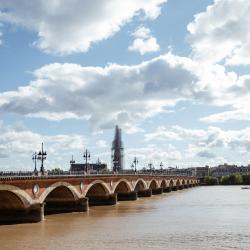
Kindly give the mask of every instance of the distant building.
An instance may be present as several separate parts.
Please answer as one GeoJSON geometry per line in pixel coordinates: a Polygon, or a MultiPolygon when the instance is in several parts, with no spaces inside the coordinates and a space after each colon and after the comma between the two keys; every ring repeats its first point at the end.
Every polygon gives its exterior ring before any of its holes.
{"type": "Polygon", "coordinates": [[[122,171],[124,168],[124,148],[121,136],[121,130],[117,125],[115,129],[115,134],[114,139],[112,143],[111,154],[111,162],[113,170],[114,171],[122,171]]]}
{"type": "Polygon", "coordinates": [[[192,169],[193,173],[192,175],[198,178],[204,178],[208,176],[209,176],[209,166],[204,166],[206,167],[196,167],[192,169]]]}
{"type": "Polygon", "coordinates": [[[227,176],[233,174],[239,174],[250,173],[250,165],[246,166],[244,166],[230,165],[225,163],[225,164],[210,168],[210,175],[216,177],[227,176]]]}
{"type": "MultiPolygon", "coordinates": [[[[100,171],[108,169],[107,168],[107,164],[105,163],[101,163],[99,160],[95,163],[88,163],[88,171],[98,171],[96,172],[100,171]]],[[[75,161],[71,161],[70,164],[70,171],[73,172],[84,172],[86,169],[86,164],[80,163],[75,163],[75,161]]]]}
{"type": "Polygon", "coordinates": [[[179,175],[192,176],[193,172],[192,169],[186,168],[178,168],[177,166],[175,167],[168,167],[167,169],[163,169],[163,171],[162,172],[167,174],[170,175],[179,175]]]}

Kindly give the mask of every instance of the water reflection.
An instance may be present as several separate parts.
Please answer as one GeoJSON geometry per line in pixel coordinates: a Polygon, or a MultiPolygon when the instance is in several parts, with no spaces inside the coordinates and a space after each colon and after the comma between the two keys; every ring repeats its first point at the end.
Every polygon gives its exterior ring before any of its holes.
{"type": "Polygon", "coordinates": [[[249,249],[250,239],[250,218],[248,215],[250,208],[250,190],[241,190],[238,186],[231,187],[200,187],[142,199],[132,202],[120,202],[115,206],[91,207],[89,212],[85,213],[61,214],[46,216],[46,220],[42,223],[32,224],[8,225],[0,226],[0,249],[77,249],[249,249]]]}

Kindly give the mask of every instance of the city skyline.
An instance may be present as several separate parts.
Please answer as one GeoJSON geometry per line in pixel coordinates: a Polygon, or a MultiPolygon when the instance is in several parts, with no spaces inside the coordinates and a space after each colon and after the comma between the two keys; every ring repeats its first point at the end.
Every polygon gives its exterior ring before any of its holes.
{"type": "Polygon", "coordinates": [[[189,1],[173,0],[127,1],[123,3],[112,0],[112,5],[105,1],[77,1],[63,5],[61,1],[48,1],[37,0],[36,4],[26,1],[21,4],[13,0],[6,1],[0,0],[0,130],[0,158],[1,170],[33,170],[32,154],[39,151],[43,141],[48,154],[45,168],[50,169],[58,167],[67,170],[72,154],[77,162],[83,162],[82,153],[87,148],[91,153],[92,162],[99,158],[110,166],[110,152],[115,124],[122,128],[125,147],[125,167],[129,168],[135,156],[139,159],[139,168],[144,168],[151,160],[157,168],[163,161],[164,167],[173,166],[188,167],[209,165],[214,166],[225,162],[246,165],[250,162],[250,129],[249,125],[250,113],[247,103],[249,96],[249,55],[250,38],[247,31],[250,5],[247,1],[219,0],[189,1]],[[89,15],[82,14],[88,8],[89,15]]]}

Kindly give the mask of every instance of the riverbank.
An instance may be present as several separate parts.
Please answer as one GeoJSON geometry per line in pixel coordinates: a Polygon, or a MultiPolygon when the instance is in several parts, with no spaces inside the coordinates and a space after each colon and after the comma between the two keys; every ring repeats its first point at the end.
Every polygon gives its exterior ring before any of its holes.
{"type": "Polygon", "coordinates": [[[203,182],[202,185],[250,185],[250,174],[233,174],[231,175],[230,175],[218,177],[209,176],[205,177],[203,182]]]}

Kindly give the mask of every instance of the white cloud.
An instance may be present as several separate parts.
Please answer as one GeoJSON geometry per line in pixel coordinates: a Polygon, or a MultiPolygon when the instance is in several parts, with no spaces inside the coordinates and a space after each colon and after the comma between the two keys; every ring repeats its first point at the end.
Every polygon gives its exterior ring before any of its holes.
{"type": "Polygon", "coordinates": [[[198,152],[197,156],[204,158],[206,158],[211,159],[216,157],[215,154],[212,153],[206,150],[198,152]]]}
{"type": "Polygon", "coordinates": [[[145,133],[144,136],[146,141],[156,140],[161,141],[183,140],[187,139],[198,140],[206,136],[206,131],[201,129],[188,129],[175,125],[177,126],[173,126],[169,129],[168,129],[164,126],[158,127],[155,132],[149,133],[145,133]]]}
{"type": "Polygon", "coordinates": [[[158,140],[164,140],[162,141],[169,140],[181,140],[181,139],[177,133],[172,131],[167,130],[165,127],[158,127],[156,131],[151,133],[147,133],[144,135],[145,139],[145,141],[149,141],[157,139],[158,140]]]}
{"type": "Polygon", "coordinates": [[[96,142],[96,146],[99,148],[107,148],[109,146],[107,142],[104,140],[99,140],[96,142]]]}
{"type": "Polygon", "coordinates": [[[219,62],[225,59],[225,63],[229,65],[250,65],[250,35],[249,31],[250,21],[249,17],[250,15],[250,1],[246,0],[216,0],[213,5],[207,7],[206,11],[195,15],[195,19],[189,24],[187,28],[190,34],[189,39],[193,52],[194,57],[200,60],[214,62],[219,62]]]}
{"type": "MultiPolygon", "coordinates": [[[[209,67],[216,63],[220,63],[226,66],[231,65],[250,65],[250,35],[248,31],[250,24],[250,2],[247,0],[216,0],[212,5],[207,7],[206,11],[200,13],[196,15],[193,21],[189,24],[187,28],[189,32],[188,38],[192,49],[192,56],[193,60],[198,61],[202,64],[205,64],[209,67]]],[[[250,109],[248,104],[250,88],[250,75],[240,75],[242,76],[233,75],[225,81],[219,79],[217,74],[214,80],[209,76],[211,85],[207,85],[206,89],[210,92],[211,86],[215,93],[216,85],[218,95],[214,94],[210,100],[214,105],[225,106],[227,110],[222,112],[213,114],[206,117],[201,118],[201,121],[213,123],[214,122],[225,122],[231,120],[250,120],[250,109]]],[[[220,69],[227,71],[227,68],[223,67],[220,69]]]]}
{"type": "Polygon", "coordinates": [[[214,123],[219,122],[225,122],[231,120],[244,120],[249,121],[250,119],[250,108],[249,104],[250,92],[250,75],[242,75],[244,76],[240,76],[233,86],[229,87],[227,91],[227,96],[232,98],[228,98],[229,104],[231,101],[231,110],[224,111],[219,113],[217,113],[201,118],[200,120],[204,122],[214,123]]]}
{"type": "Polygon", "coordinates": [[[231,120],[236,120],[241,121],[245,120],[246,121],[250,121],[250,112],[249,108],[246,107],[246,109],[241,109],[233,110],[217,113],[201,118],[200,120],[204,122],[213,123],[220,123],[225,122],[231,120]]]}
{"type": "Polygon", "coordinates": [[[24,27],[33,31],[37,32],[38,39],[34,44],[39,48],[48,53],[63,54],[69,54],[77,52],[85,52],[89,50],[90,46],[94,43],[108,38],[120,30],[120,28],[130,21],[136,16],[143,13],[145,18],[150,19],[155,19],[161,14],[161,5],[168,0],[128,0],[124,1],[116,0],[109,1],[95,0],[76,0],[72,1],[54,0],[49,1],[45,0],[30,1],[28,0],[21,1],[15,0],[0,0],[0,21],[6,23],[10,23],[15,25],[24,27]]]}
{"type": "Polygon", "coordinates": [[[169,53],[137,65],[120,65],[112,64],[106,67],[85,67],[75,64],[61,64],[57,63],[44,66],[34,72],[35,79],[27,85],[23,87],[19,87],[16,91],[11,91],[0,93],[0,111],[4,113],[14,113],[32,117],[40,117],[51,120],[60,120],[69,118],[84,119],[89,121],[93,130],[112,128],[115,124],[119,124],[128,132],[136,132],[140,131],[139,124],[146,119],[163,112],[174,106],[178,102],[182,100],[186,100],[194,102],[202,102],[220,105],[231,104],[233,94],[227,91],[234,85],[237,76],[233,73],[226,73],[224,67],[217,65],[212,66],[202,65],[188,58],[175,56],[169,53]]]}
{"type": "Polygon", "coordinates": [[[1,121],[0,126],[0,147],[1,151],[0,158],[12,157],[17,154],[17,155],[27,157],[27,155],[30,155],[30,159],[34,151],[40,151],[41,143],[44,142],[46,148],[50,159],[63,153],[68,153],[73,151],[82,149],[84,144],[86,144],[86,140],[83,136],[75,134],[65,135],[43,135],[32,131],[19,124],[17,124],[10,126],[6,126],[1,121]]]}
{"type": "Polygon", "coordinates": [[[150,29],[140,26],[141,27],[137,28],[133,35],[135,38],[133,42],[128,48],[129,51],[133,51],[138,52],[142,55],[143,55],[146,53],[152,52],[156,52],[160,50],[160,47],[155,37],[153,36],[152,35],[150,29]]]}
{"type": "Polygon", "coordinates": [[[216,159],[222,156],[225,160],[229,151],[231,155],[234,154],[248,154],[250,147],[250,127],[240,130],[223,130],[217,127],[208,127],[208,129],[189,129],[178,126],[173,126],[168,129],[165,127],[158,128],[155,132],[149,134],[145,134],[145,139],[153,141],[154,140],[162,141],[163,140],[167,141],[171,143],[176,140],[179,141],[181,140],[186,142],[184,144],[189,143],[188,148],[185,149],[186,153],[184,157],[189,158],[201,157],[203,158],[216,159]],[[174,137],[165,137],[166,132],[175,135],[174,137]]]}
{"type": "MultiPolygon", "coordinates": [[[[178,161],[182,159],[182,156],[180,152],[174,147],[170,144],[164,147],[160,147],[157,145],[147,145],[146,147],[136,148],[130,148],[126,150],[126,153],[127,163],[132,163],[135,156],[139,159],[139,164],[141,168],[145,166],[147,167],[147,162],[148,164],[151,160],[154,164],[160,164],[160,162],[169,162],[169,161],[173,162],[178,161]]],[[[155,167],[159,169],[161,167],[155,165],[155,167]]]]}
{"type": "Polygon", "coordinates": [[[205,137],[206,133],[203,129],[187,129],[180,126],[176,126],[178,125],[172,127],[172,129],[176,132],[174,133],[178,134],[179,138],[183,138],[181,139],[188,138],[194,140],[200,139],[205,137]]]}

